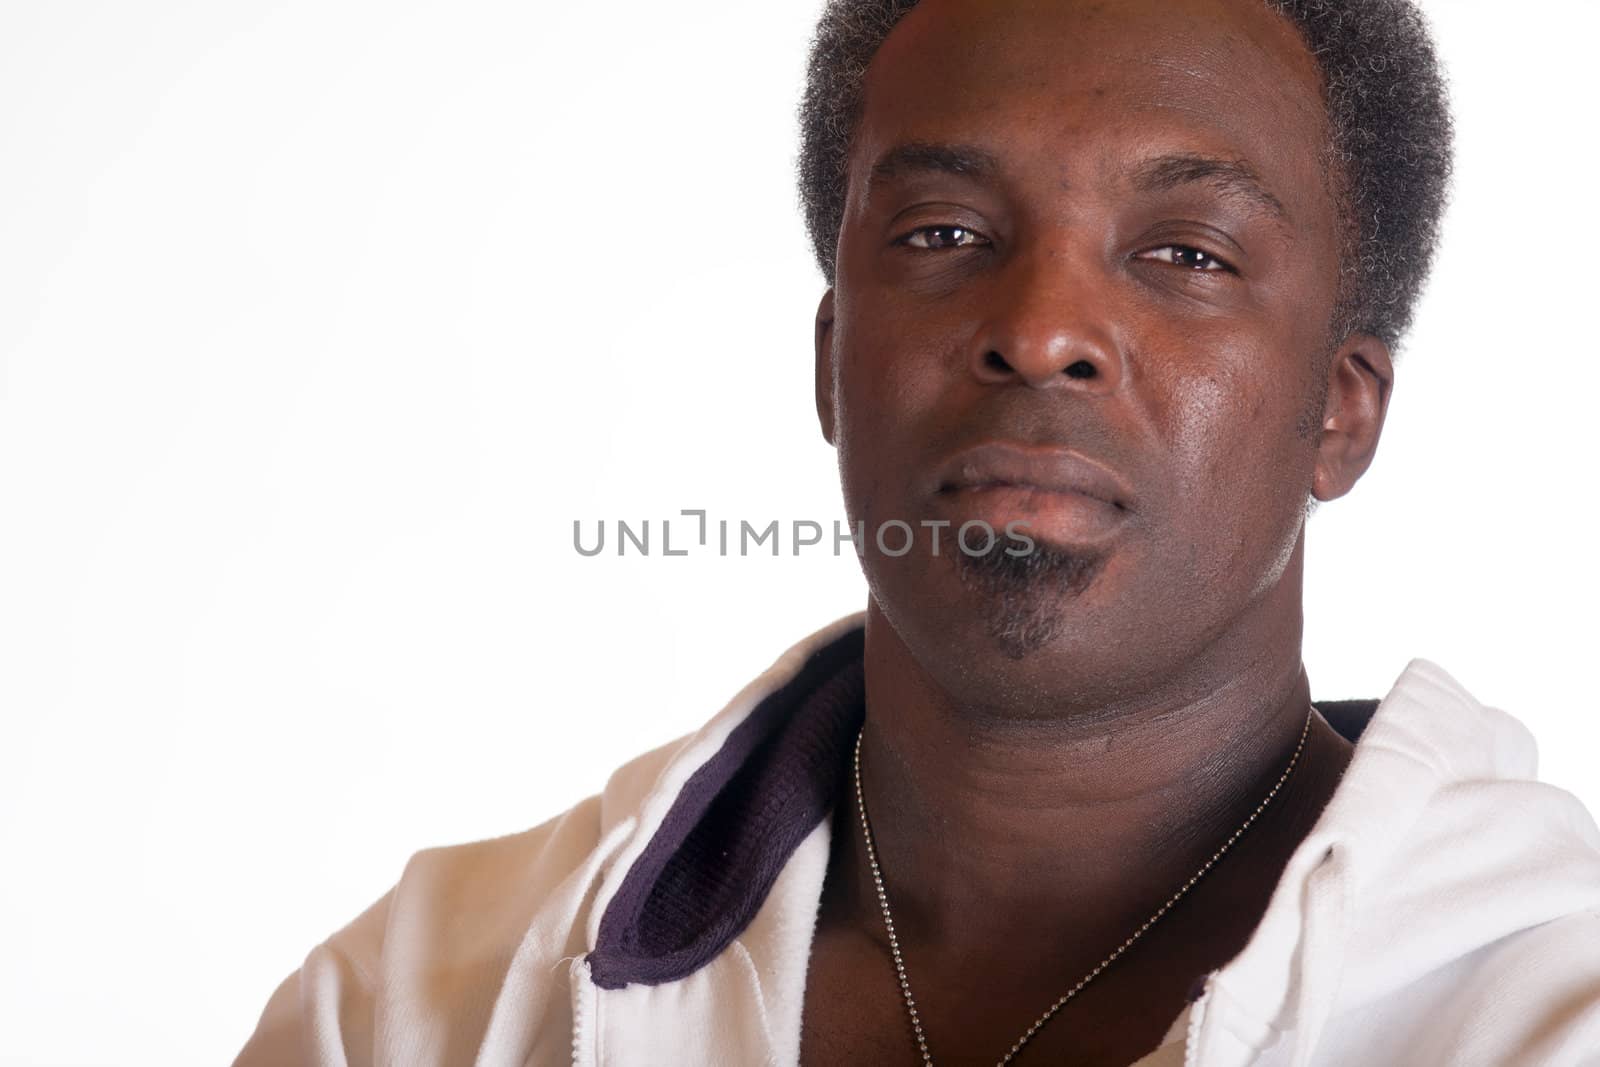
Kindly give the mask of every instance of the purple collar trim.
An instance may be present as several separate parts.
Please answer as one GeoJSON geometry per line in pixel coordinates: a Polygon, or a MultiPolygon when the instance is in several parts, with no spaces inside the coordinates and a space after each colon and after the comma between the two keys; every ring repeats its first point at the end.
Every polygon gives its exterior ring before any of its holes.
{"type": "Polygon", "coordinates": [[[813,653],[791,680],[767,696],[731,733],[716,754],[689,777],[661,825],[629,871],[601,918],[595,947],[588,957],[592,979],[600,988],[617,989],[632,983],[661,984],[688,976],[715,957],[750,924],[791,853],[828,814],[844,778],[851,745],[864,717],[863,630],[855,629],[813,653]]]}

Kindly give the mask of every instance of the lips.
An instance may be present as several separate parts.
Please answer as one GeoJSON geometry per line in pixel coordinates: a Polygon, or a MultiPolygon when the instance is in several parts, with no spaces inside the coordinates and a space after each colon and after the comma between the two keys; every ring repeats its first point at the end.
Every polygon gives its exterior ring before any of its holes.
{"type": "Polygon", "coordinates": [[[1121,478],[1106,467],[1069,449],[1047,446],[1020,445],[1007,442],[988,442],[959,452],[939,468],[936,492],[941,494],[1004,488],[1044,494],[1074,495],[1089,498],[1123,512],[1129,509],[1132,494],[1121,478]]]}
{"type": "Polygon", "coordinates": [[[1102,551],[1126,531],[1133,497],[1126,483],[1110,469],[1068,448],[991,441],[960,451],[940,466],[931,487],[931,509],[960,529],[975,521],[1013,536],[1021,534],[1068,551],[1102,551]]]}

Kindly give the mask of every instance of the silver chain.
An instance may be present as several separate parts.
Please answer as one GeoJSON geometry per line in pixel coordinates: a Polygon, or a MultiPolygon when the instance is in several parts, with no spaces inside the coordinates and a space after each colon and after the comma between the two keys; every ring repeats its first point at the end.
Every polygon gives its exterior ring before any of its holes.
{"type": "MultiPolygon", "coordinates": [[[[1125,952],[1175,905],[1225,854],[1260,816],[1285,784],[1301,756],[1310,728],[1313,709],[1309,708],[1296,749],[1283,773],[1262,801],[1204,865],[1128,938],[1050,1006],[1022,1035],[998,1063],[997,1067],[1004,1067],[1015,1059],[1027,1043],[1078,993],[1125,952]]],[[[857,736],[854,751],[854,779],[856,796],[868,861],[881,910],[900,988],[923,1064],[932,1067],[934,1063],[921,1022],[896,932],[870,825],[862,787],[861,748],[864,726],[857,736]]]]}

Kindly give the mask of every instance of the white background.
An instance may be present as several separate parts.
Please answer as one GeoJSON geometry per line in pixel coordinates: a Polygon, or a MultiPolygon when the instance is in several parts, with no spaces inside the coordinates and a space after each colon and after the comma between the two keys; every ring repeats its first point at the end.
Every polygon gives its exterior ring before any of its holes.
{"type": "MultiPolygon", "coordinates": [[[[816,1],[566,4],[484,0],[278,0],[4,3],[0,24],[0,1063],[216,1065],[232,1058],[273,988],[314,944],[382,894],[415,849],[525,829],[598,788],[615,764],[696,726],[789,643],[865,600],[853,557],[579,559],[571,545],[572,519],[658,518],[695,506],[737,521],[840,516],[833,458],[814,427],[810,323],[820,288],[794,201],[792,116],[816,1]]],[[[1306,656],[1317,697],[1381,695],[1411,655],[1435,658],[1480,696],[1525,718],[1542,742],[1544,775],[1600,808],[1592,610],[1600,590],[1594,527],[1595,290],[1593,68],[1600,4],[1428,3],[1455,86],[1461,174],[1440,269],[1403,362],[1384,450],[1367,482],[1313,519],[1306,656]]]]}

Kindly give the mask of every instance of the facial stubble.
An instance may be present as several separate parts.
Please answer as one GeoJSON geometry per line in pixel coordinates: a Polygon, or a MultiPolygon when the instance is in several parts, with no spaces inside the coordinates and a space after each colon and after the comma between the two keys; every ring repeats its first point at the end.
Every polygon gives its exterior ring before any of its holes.
{"type": "Polygon", "coordinates": [[[1020,660],[1051,643],[1065,625],[1067,605],[1093,582],[1104,562],[1101,556],[1065,550],[1035,541],[1028,553],[1014,556],[1002,544],[981,555],[958,554],[954,557],[961,582],[978,603],[989,636],[1009,659],[1020,660]]]}

